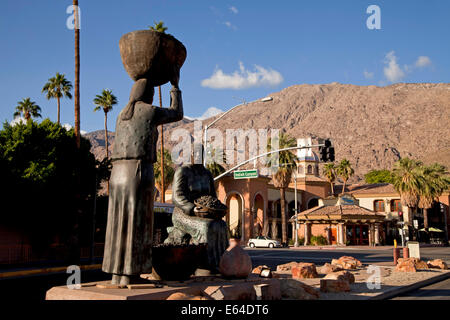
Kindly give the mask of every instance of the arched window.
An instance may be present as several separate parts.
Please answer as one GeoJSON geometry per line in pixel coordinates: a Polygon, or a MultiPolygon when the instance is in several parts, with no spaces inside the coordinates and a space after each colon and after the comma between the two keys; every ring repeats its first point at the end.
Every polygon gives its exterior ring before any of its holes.
{"type": "Polygon", "coordinates": [[[385,212],[385,209],[384,200],[375,200],[374,203],[374,211],[377,212],[385,212]]]}
{"type": "Polygon", "coordinates": [[[391,200],[390,206],[391,208],[391,212],[398,212],[402,211],[402,209],[401,200],[399,199],[395,199],[391,200]]]}
{"type": "Polygon", "coordinates": [[[310,174],[314,173],[312,171],[312,166],[310,165],[308,165],[307,169],[307,173],[310,174]]]}

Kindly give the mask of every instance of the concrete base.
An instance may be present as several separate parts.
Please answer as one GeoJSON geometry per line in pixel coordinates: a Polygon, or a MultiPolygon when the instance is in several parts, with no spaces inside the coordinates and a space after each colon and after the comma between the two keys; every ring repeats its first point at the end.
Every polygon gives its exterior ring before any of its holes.
{"type": "Polygon", "coordinates": [[[70,289],[66,286],[54,287],[47,291],[46,296],[46,300],[164,300],[174,293],[183,293],[189,295],[206,297],[213,300],[269,300],[281,298],[280,287],[277,280],[264,278],[251,274],[247,279],[239,280],[227,280],[220,277],[212,276],[196,276],[187,281],[181,282],[172,281],[163,282],[151,281],[147,284],[140,284],[132,285],[122,288],[118,288],[110,285],[110,281],[106,281],[82,284],[81,289],[70,289]]]}

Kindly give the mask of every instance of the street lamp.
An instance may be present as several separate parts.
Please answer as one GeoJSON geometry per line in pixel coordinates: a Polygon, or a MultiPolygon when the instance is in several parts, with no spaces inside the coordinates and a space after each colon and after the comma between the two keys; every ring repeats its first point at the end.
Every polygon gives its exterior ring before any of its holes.
{"type": "MultiPolygon", "coordinates": [[[[219,117],[209,124],[204,126],[204,132],[203,143],[204,147],[203,162],[204,166],[206,166],[207,146],[207,133],[208,129],[230,112],[240,106],[249,104],[244,100],[242,101],[244,102],[233,107],[227,111],[221,114],[219,117]]],[[[249,103],[260,101],[261,102],[266,102],[274,100],[272,99],[268,99],[272,97],[267,97],[260,100],[256,100],[249,103]]]]}

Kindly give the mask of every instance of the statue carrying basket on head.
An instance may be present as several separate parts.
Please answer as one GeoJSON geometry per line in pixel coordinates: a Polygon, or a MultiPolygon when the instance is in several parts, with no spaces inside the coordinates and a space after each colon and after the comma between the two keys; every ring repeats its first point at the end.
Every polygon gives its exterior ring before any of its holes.
{"type": "Polygon", "coordinates": [[[158,132],[157,127],[162,124],[180,121],[183,117],[183,109],[181,93],[178,87],[180,69],[186,58],[186,50],[183,44],[170,35],[148,30],[141,30],[125,34],[120,40],[119,46],[123,64],[126,70],[135,83],[132,88],[127,106],[122,110],[117,118],[114,147],[111,157],[113,165],[110,180],[110,188],[107,225],[104,256],[102,270],[113,275],[112,284],[125,285],[138,279],[141,273],[152,273],[152,256],[154,183],[153,165],[156,161],[158,132]],[[160,108],[152,105],[155,86],[164,84],[170,81],[173,87],[170,92],[171,102],[170,108],[160,108]]]}

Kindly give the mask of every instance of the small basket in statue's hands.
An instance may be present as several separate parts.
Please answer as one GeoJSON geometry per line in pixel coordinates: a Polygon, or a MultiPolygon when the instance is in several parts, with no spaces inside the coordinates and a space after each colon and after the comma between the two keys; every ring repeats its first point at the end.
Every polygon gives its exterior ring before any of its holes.
{"type": "Polygon", "coordinates": [[[196,216],[204,218],[218,219],[222,219],[226,214],[227,206],[225,205],[216,198],[211,196],[203,196],[193,201],[196,206],[194,209],[194,212],[196,216]]]}

